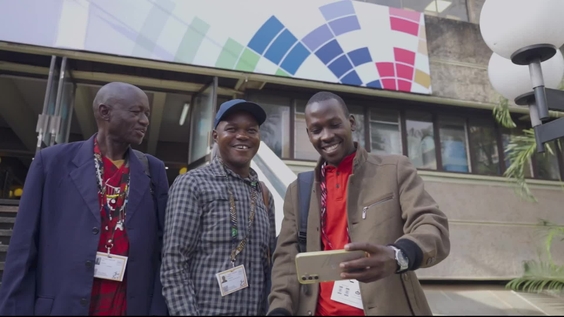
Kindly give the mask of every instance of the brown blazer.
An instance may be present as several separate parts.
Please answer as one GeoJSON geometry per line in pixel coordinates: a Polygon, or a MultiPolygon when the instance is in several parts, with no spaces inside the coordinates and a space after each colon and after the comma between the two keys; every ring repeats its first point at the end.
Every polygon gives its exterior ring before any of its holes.
{"type": "MultiPolygon", "coordinates": [[[[411,268],[433,266],[446,258],[450,250],[450,245],[447,219],[431,196],[425,191],[423,182],[407,157],[395,155],[384,156],[368,154],[362,147],[358,147],[353,164],[353,173],[348,179],[347,213],[350,237],[353,242],[364,241],[382,245],[400,243],[404,246],[412,246],[410,262],[416,261],[411,268]]],[[[288,187],[284,203],[284,217],[274,257],[272,276],[272,289],[269,298],[269,314],[276,315],[286,313],[293,315],[315,315],[319,289],[317,284],[306,286],[299,284],[296,273],[295,258],[298,252],[297,232],[298,228],[298,200],[297,181],[288,187]]],[[[365,315],[433,315],[414,271],[409,271],[402,274],[396,274],[371,283],[360,283],[361,294],[365,315]]],[[[320,196],[318,175],[320,163],[316,169],[316,177],[312,191],[307,231],[307,251],[320,251],[320,196]]]]}

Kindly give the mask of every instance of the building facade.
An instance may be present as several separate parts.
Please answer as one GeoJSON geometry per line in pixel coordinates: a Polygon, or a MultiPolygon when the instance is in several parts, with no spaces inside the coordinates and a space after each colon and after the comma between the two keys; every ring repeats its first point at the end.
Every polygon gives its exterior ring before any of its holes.
{"type": "MultiPolygon", "coordinates": [[[[98,87],[113,80],[136,84],[148,93],[152,106],[151,125],[147,138],[138,148],[165,161],[171,184],[181,169],[199,167],[209,156],[211,121],[219,103],[237,96],[261,103],[269,117],[261,129],[261,138],[295,173],[312,169],[318,156],[308,140],[305,130],[304,108],[308,98],[317,91],[329,90],[342,96],[359,125],[354,138],[370,152],[408,155],[421,174],[429,191],[450,219],[452,247],[450,258],[435,267],[418,271],[421,280],[507,280],[522,274],[522,261],[535,259],[542,244],[540,218],[564,226],[564,215],[561,211],[563,192],[559,180],[564,177],[563,149],[556,147],[553,154],[535,155],[527,169],[528,182],[538,202],[525,202],[514,193],[514,186],[502,176],[509,164],[505,150],[512,136],[530,126],[527,108],[510,106],[517,129],[505,129],[495,122],[491,111],[501,100],[488,81],[487,66],[491,53],[481,37],[478,24],[482,0],[398,0],[338,1],[334,0],[284,1],[163,0],[159,1],[19,0],[0,3],[0,172],[2,176],[1,198],[9,198],[22,184],[36,150],[54,144],[86,139],[97,131],[90,107],[98,87]]],[[[554,245],[555,259],[564,260],[564,245],[554,245]]]]}

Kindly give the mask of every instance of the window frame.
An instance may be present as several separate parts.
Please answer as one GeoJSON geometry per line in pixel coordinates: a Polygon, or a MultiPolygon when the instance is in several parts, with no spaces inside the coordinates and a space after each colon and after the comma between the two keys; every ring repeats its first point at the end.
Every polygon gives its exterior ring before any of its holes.
{"type": "MultiPolygon", "coordinates": [[[[372,110],[394,110],[398,112],[399,131],[401,139],[402,155],[408,156],[408,150],[406,124],[406,112],[411,111],[425,112],[431,115],[432,119],[437,169],[424,169],[418,168],[418,170],[447,173],[502,177],[507,169],[502,137],[503,133],[511,129],[501,127],[492,117],[491,110],[459,107],[415,101],[341,93],[339,93],[346,103],[363,108],[364,116],[363,120],[364,126],[365,148],[369,153],[371,149],[371,136],[370,115],[372,110]],[[443,160],[441,149],[441,144],[439,120],[439,116],[448,116],[460,118],[465,122],[465,133],[468,151],[467,155],[468,165],[470,172],[445,171],[442,164],[443,160]],[[487,120],[487,124],[492,126],[495,135],[499,159],[500,174],[485,174],[477,173],[473,143],[469,134],[470,120],[487,120]]],[[[295,137],[295,118],[298,101],[308,100],[312,94],[301,91],[288,92],[287,90],[273,89],[265,89],[261,90],[249,90],[244,94],[248,101],[250,96],[261,96],[262,99],[271,97],[276,98],[282,96],[289,98],[290,116],[290,153],[289,158],[283,158],[283,160],[293,161],[316,162],[315,160],[295,159],[296,146],[295,137]]],[[[560,178],[564,181],[564,152],[561,146],[555,146],[560,178]]],[[[520,121],[522,114],[510,114],[517,125],[516,129],[525,129],[530,127],[530,122],[520,121]]],[[[531,176],[526,179],[538,179],[548,181],[559,181],[539,178],[538,173],[534,156],[531,160],[531,176]]]]}

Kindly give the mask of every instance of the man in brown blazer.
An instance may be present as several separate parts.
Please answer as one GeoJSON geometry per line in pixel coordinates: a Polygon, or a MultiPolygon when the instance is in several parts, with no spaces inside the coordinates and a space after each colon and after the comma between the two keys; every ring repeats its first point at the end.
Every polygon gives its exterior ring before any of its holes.
{"type": "Polygon", "coordinates": [[[450,245],[447,219],[431,196],[425,191],[423,182],[408,158],[398,155],[383,156],[370,154],[353,140],[352,133],[356,127],[355,118],[350,115],[344,102],[339,96],[325,91],[316,94],[309,100],[305,110],[307,132],[311,142],[321,156],[316,168],[310,203],[307,227],[307,252],[340,249],[365,251],[366,257],[340,264],[343,281],[327,282],[309,285],[301,285],[296,274],[295,258],[298,253],[298,224],[299,218],[297,182],[292,183],[287,191],[284,203],[284,217],[274,257],[272,276],[272,289],[269,298],[269,316],[314,315],[328,316],[361,315],[433,315],[415,273],[415,269],[433,266],[445,259],[449,253],[450,245]],[[361,294],[356,304],[352,304],[333,291],[333,287],[341,287],[344,281],[356,285],[361,294]]]}

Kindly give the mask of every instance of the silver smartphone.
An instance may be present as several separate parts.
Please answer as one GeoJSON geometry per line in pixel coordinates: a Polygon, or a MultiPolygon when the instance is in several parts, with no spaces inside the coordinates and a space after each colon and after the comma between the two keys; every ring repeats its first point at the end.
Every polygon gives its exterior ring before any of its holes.
{"type": "Polygon", "coordinates": [[[295,259],[298,280],[302,284],[312,284],[321,282],[341,280],[340,275],[342,271],[340,267],[339,268],[340,263],[360,258],[365,257],[365,252],[360,250],[353,251],[339,250],[333,250],[329,251],[320,251],[299,253],[295,259]]]}

